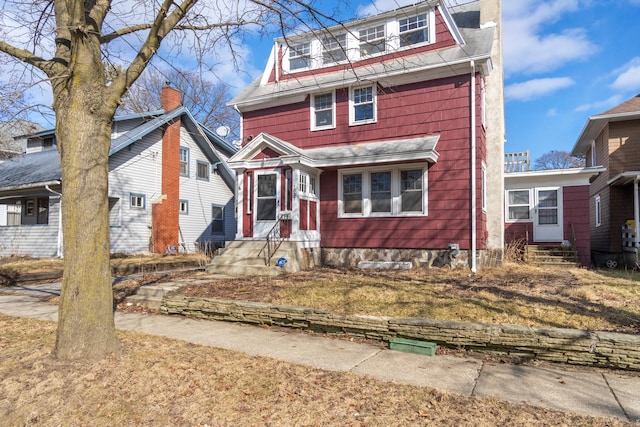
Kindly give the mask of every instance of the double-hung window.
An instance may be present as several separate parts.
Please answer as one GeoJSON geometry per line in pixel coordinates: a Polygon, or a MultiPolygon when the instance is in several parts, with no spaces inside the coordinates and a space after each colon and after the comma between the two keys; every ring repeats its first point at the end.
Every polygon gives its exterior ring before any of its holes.
{"type": "Polygon", "coordinates": [[[396,216],[426,215],[426,166],[412,166],[408,167],[379,168],[358,170],[344,170],[340,172],[339,187],[339,217],[396,216]]]}
{"type": "Polygon", "coordinates": [[[224,224],[224,207],[219,205],[212,205],[212,219],[211,223],[212,225],[212,234],[224,234],[225,227],[224,224]]]}
{"type": "Polygon", "coordinates": [[[596,195],[594,201],[595,199],[595,226],[599,228],[602,224],[601,205],[601,199],[600,195],[596,195]]]}
{"type": "Polygon", "coordinates": [[[207,162],[197,161],[197,179],[201,180],[205,180],[208,181],[209,179],[209,165],[211,165],[207,162]]]}
{"type": "Polygon", "coordinates": [[[385,24],[365,29],[359,31],[359,42],[360,56],[363,57],[380,53],[384,53],[386,49],[385,30],[385,24]]]}
{"type": "Polygon", "coordinates": [[[314,95],[311,98],[312,102],[311,106],[312,112],[311,116],[312,122],[312,130],[316,130],[334,128],[335,126],[335,103],[334,92],[329,93],[314,95]]]}
{"type": "Polygon", "coordinates": [[[289,70],[296,70],[309,68],[311,65],[311,45],[309,41],[305,43],[294,44],[289,47],[289,53],[288,57],[289,61],[289,70]]]}
{"type": "Polygon", "coordinates": [[[322,61],[323,65],[334,63],[346,60],[346,34],[341,34],[337,35],[329,35],[322,40],[322,61]]]}
{"type": "Polygon", "coordinates": [[[507,219],[510,221],[530,221],[531,217],[530,215],[531,209],[531,192],[527,189],[522,190],[508,190],[507,195],[508,206],[507,219]]]}
{"type": "Polygon", "coordinates": [[[402,47],[429,41],[429,28],[428,23],[429,17],[427,13],[425,13],[414,16],[398,20],[399,26],[400,46],[402,47]]]}
{"type": "Polygon", "coordinates": [[[189,176],[189,148],[184,147],[180,147],[179,161],[180,175],[183,176],[189,176]]]}
{"type": "Polygon", "coordinates": [[[351,93],[350,102],[351,106],[350,111],[350,124],[363,124],[375,122],[377,117],[376,110],[376,85],[371,85],[369,86],[359,87],[351,89],[351,93]]]}

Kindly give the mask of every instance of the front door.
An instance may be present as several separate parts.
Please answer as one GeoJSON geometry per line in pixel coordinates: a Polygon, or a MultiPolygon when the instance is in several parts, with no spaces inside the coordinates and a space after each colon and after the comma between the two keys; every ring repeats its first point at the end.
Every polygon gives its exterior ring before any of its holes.
{"type": "Polygon", "coordinates": [[[259,238],[265,238],[271,229],[275,226],[280,210],[280,173],[277,171],[257,171],[256,176],[254,192],[255,196],[255,205],[253,236],[259,238]]]}
{"type": "Polygon", "coordinates": [[[563,238],[562,198],[562,193],[561,188],[536,188],[535,193],[534,222],[534,242],[561,242],[563,238]]]}

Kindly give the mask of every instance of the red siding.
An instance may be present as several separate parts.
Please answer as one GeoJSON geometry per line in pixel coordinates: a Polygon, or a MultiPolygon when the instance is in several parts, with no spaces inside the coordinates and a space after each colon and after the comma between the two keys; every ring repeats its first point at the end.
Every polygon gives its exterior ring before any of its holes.
{"type": "MultiPolygon", "coordinates": [[[[317,75],[344,71],[392,60],[401,57],[407,57],[426,52],[454,46],[456,43],[447,26],[439,10],[436,10],[436,30],[435,43],[429,44],[412,49],[397,51],[385,55],[373,57],[369,59],[359,60],[355,62],[306,71],[290,73],[285,73],[282,68],[282,49],[278,49],[279,80],[297,79],[311,75],[317,75]]],[[[275,80],[274,66],[270,71],[269,80],[272,84],[275,80]]]]}
{"type": "Polygon", "coordinates": [[[309,230],[317,230],[317,202],[313,201],[309,201],[309,230]]]}
{"type": "Polygon", "coordinates": [[[563,207],[564,239],[571,241],[571,224],[575,228],[576,246],[581,263],[586,266],[591,266],[590,251],[590,229],[589,206],[589,185],[580,186],[563,187],[563,207]]]}
{"type": "Polygon", "coordinates": [[[300,230],[307,230],[309,229],[308,222],[308,201],[306,200],[300,200],[300,230]]]}

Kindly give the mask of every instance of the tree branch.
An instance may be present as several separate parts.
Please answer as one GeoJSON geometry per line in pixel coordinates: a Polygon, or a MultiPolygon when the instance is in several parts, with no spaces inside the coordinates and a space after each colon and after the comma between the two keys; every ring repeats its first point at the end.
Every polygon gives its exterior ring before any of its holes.
{"type": "Polygon", "coordinates": [[[0,41],[0,51],[5,53],[15,58],[39,69],[49,76],[51,76],[53,72],[53,64],[49,61],[26,50],[15,47],[3,41],[0,41]]]}

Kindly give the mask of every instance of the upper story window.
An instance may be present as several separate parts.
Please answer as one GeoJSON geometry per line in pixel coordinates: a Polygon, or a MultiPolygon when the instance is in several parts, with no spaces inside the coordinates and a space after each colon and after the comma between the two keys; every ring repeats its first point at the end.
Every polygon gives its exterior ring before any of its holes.
{"type": "Polygon", "coordinates": [[[331,128],[335,128],[335,103],[334,92],[329,93],[314,95],[311,98],[311,107],[312,111],[311,118],[312,122],[311,127],[314,130],[331,128]]]}
{"type": "Polygon", "coordinates": [[[311,64],[311,43],[309,42],[303,43],[295,44],[289,47],[289,66],[290,70],[293,70],[309,68],[311,64]]]}
{"type": "Polygon", "coordinates": [[[429,41],[428,20],[428,16],[426,12],[415,16],[402,19],[399,20],[399,25],[400,47],[408,46],[414,44],[421,43],[429,41]]]}
{"type": "Polygon", "coordinates": [[[386,48],[385,33],[385,25],[379,25],[374,27],[369,28],[359,31],[359,45],[361,57],[385,52],[386,48]]]}
{"type": "Polygon", "coordinates": [[[376,85],[351,88],[350,105],[351,103],[350,114],[350,124],[362,124],[374,122],[376,121],[376,85]]]}
{"type": "Polygon", "coordinates": [[[209,179],[209,163],[200,161],[197,161],[197,179],[202,180],[204,180],[208,181],[209,179]]]}
{"type": "Polygon", "coordinates": [[[340,34],[338,35],[331,35],[323,39],[322,42],[323,49],[322,50],[322,64],[329,64],[346,60],[347,57],[346,52],[346,34],[340,34]]]}
{"type": "Polygon", "coordinates": [[[180,175],[183,176],[189,176],[189,149],[190,148],[180,147],[180,155],[179,153],[180,158],[179,163],[180,161],[180,175]]]}
{"type": "Polygon", "coordinates": [[[130,208],[133,209],[145,209],[145,202],[146,196],[142,194],[132,193],[130,193],[130,208]]]}

